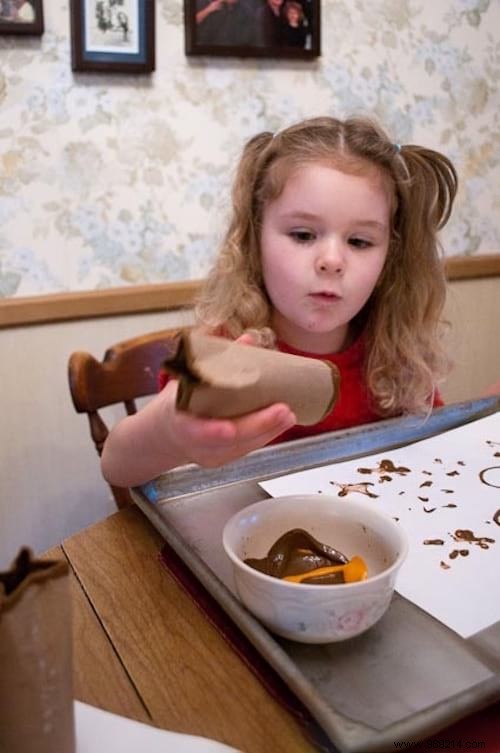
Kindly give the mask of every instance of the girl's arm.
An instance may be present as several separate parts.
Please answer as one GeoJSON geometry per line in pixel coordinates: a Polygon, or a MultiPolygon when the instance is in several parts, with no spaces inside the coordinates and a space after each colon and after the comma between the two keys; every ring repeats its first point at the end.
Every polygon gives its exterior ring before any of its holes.
{"type": "Polygon", "coordinates": [[[166,471],[182,464],[195,463],[205,467],[216,467],[232,461],[258,448],[262,447],[296,423],[295,416],[287,405],[278,403],[234,419],[205,419],[175,409],[175,404],[178,382],[173,380],[139,412],[120,421],[111,431],[104,445],[101,462],[102,474],[111,485],[122,487],[135,486],[146,482],[166,471]]]}

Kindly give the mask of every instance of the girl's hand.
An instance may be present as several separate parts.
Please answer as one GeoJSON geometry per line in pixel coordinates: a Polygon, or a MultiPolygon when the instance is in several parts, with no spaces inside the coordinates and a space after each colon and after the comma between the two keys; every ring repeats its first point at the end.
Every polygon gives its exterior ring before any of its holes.
{"type": "Polygon", "coordinates": [[[178,385],[177,380],[171,380],[162,392],[164,406],[161,412],[162,416],[163,429],[160,433],[164,438],[165,445],[175,452],[179,464],[193,462],[205,467],[216,467],[232,461],[264,446],[296,423],[296,417],[286,404],[277,403],[260,410],[231,419],[203,418],[175,409],[175,401],[178,385]]]}
{"type": "MultiPolygon", "coordinates": [[[[169,430],[169,443],[177,447],[179,453],[185,452],[185,462],[193,462],[205,467],[216,467],[232,461],[264,446],[296,423],[296,417],[286,404],[276,403],[258,411],[252,412],[233,419],[221,419],[197,417],[185,412],[178,411],[174,408],[178,382],[172,380],[172,385],[166,395],[169,430]]],[[[238,338],[237,342],[250,345],[256,345],[256,338],[250,333],[245,333],[238,338]]]]}
{"type": "MultiPolygon", "coordinates": [[[[102,473],[110,484],[121,487],[138,486],[174,467],[189,463],[196,463],[205,467],[216,467],[235,460],[267,444],[296,423],[296,416],[286,404],[278,403],[233,419],[202,418],[176,409],[178,381],[173,379],[167,383],[166,387],[137,413],[126,417],[113,428],[104,445],[101,461],[102,473]]],[[[249,343],[255,342],[251,334],[244,334],[239,341],[249,343]]]]}

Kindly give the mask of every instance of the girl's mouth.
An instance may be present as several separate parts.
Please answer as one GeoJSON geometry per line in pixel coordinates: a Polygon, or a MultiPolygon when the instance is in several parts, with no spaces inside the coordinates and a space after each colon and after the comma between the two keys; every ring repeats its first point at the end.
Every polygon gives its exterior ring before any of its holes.
{"type": "Polygon", "coordinates": [[[340,297],[334,293],[326,291],[322,291],[310,294],[310,297],[316,301],[324,302],[329,303],[339,300],[340,297]]]}

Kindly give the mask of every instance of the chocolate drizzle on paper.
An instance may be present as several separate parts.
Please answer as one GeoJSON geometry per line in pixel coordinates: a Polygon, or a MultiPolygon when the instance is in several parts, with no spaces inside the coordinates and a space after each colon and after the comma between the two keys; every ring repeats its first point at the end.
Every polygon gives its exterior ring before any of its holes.
{"type": "Polygon", "coordinates": [[[465,541],[469,543],[477,544],[481,549],[489,549],[489,545],[495,543],[495,539],[487,537],[478,537],[469,529],[457,529],[452,536],[455,541],[465,541]]]}
{"type": "Polygon", "coordinates": [[[483,469],[479,474],[479,478],[482,483],[488,486],[495,488],[500,488],[500,485],[491,483],[487,480],[486,479],[486,474],[493,470],[500,470],[500,466],[493,466],[483,469]]]}
{"type": "Polygon", "coordinates": [[[383,474],[387,474],[392,473],[404,476],[411,472],[411,469],[404,466],[395,466],[392,460],[387,458],[381,460],[376,468],[365,468],[361,467],[357,469],[358,472],[364,474],[370,474],[376,472],[383,474]]]}
{"type": "Polygon", "coordinates": [[[369,488],[375,485],[371,482],[362,482],[358,483],[344,484],[333,481],[330,481],[331,484],[339,487],[340,491],[338,492],[338,496],[342,497],[346,496],[351,493],[360,493],[372,498],[378,498],[379,495],[372,492],[369,488]]]}

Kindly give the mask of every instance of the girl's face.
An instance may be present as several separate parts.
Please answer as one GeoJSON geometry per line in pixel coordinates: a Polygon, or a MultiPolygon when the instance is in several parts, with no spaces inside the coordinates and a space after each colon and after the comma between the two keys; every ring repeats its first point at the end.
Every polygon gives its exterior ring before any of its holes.
{"type": "Polygon", "coordinates": [[[264,283],[273,308],[272,325],[278,338],[299,350],[315,353],[338,352],[349,344],[349,324],[367,302],[381,274],[388,251],[390,231],[391,197],[380,173],[373,169],[364,175],[353,175],[317,162],[299,167],[289,177],[280,196],[264,206],[261,236],[261,259],[264,283]]]}

